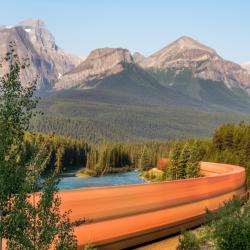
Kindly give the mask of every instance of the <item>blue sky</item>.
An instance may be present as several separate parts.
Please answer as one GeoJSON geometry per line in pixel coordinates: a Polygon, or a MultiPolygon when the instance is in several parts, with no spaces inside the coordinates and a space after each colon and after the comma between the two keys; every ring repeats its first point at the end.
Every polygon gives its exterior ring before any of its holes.
{"type": "Polygon", "coordinates": [[[0,25],[12,25],[24,19],[31,18],[38,18],[44,20],[48,28],[54,35],[58,45],[68,51],[85,57],[92,50],[99,47],[122,47],[148,55],[158,50],[179,37],[185,35],[190,36],[209,46],[214,48],[222,57],[240,63],[250,60],[250,0],[0,0],[1,11],[0,20],[0,25]]]}

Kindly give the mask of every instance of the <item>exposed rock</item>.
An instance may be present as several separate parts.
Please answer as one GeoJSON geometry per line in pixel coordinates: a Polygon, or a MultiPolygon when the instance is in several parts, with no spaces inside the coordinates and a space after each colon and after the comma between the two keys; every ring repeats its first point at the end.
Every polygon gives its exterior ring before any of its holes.
{"type": "Polygon", "coordinates": [[[248,62],[241,65],[241,66],[249,71],[249,75],[250,73],[250,62],[248,62]]]}
{"type": "Polygon", "coordinates": [[[59,48],[56,44],[53,36],[46,28],[44,22],[40,20],[35,20],[29,19],[19,23],[18,25],[22,26],[28,34],[33,45],[39,54],[49,62],[55,66],[55,72],[58,76],[66,73],[70,71],[74,68],[81,62],[81,58],[70,54],[66,54],[63,49],[59,48]]]}
{"type": "MultiPolygon", "coordinates": [[[[12,28],[7,28],[1,29],[0,34],[0,58],[3,58],[8,50],[9,43],[13,40],[16,44],[17,53],[20,59],[24,58],[28,58],[30,62],[30,67],[26,69],[21,71],[21,80],[24,84],[34,80],[38,76],[39,80],[38,81],[38,88],[47,87],[53,82],[55,82],[57,78],[57,75],[54,70],[53,65],[50,65],[48,61],[47,61],[39,55],[31,42],[27,33],[22,27],[16,27],[12,28]]],[[[4,61],[1,69],[0,67],[0,75],[3,76],[8,70],[8,66],[4,61]]]]}
{"type": "Polygon", "coordinates": [[[130,53],[127,49],[117,48],[100,48],[102,49],[97,49],[91,52],[87,59],[85,60],[73,70],[67,74],[64,75],[55,85],[55,89],[59,89],[76,87],[83,88],[88,88],[87,82],[94,80],[102,79],[111,75],[116,74],[120,72],[124,69],[124,63],[134,63],[133,58],[130,53]]]}
{"type": "MultiPolygon", "coordinates": [[[[38,88],[51,88],[58,79],[65,73],[71,70],[78,65],[82,60],[78,57],[67,54],[60,48],[56,44],[53,36],[46,28],[44,23],[40,20],[34,20],[30,19],[19,23],[16,27],[0,26],[0,57],[2,57],[6,54],[8,47],[10,41],[16,41],[17,51],[20,58],[28,58],[30,61],[30,67],[22,72],[21,78],[22,82],[26,83],[34,80],[38,75],[38,88]]],[[[1,70],[1,75],[5,74],[9,67],[4,64],[1,70]]]]}
{"type": "Polygon", "coordinates": [[[222,59],[216,52],[216,51],[196,41],[191,38],[184,36],[142,61],[140,64],[143,68],[150,68],[160,70],[173,70],[177,72],[186,69],[190,69],[192,72],[195,78],[207,79],[220,82],[224,82],[228,88],[237,87],[241,88],[246,89],[250,87],[250,77],[246,69],[244,69],[239,65],[235,63],[222,59]]]}
{"type": "Polygon", "coordinates": [[[136,63],[140,63],[144,60],[145,60],[146,57],[140,53],[139,52],[135,52],[133,55],[134,62],[136,63]]]}

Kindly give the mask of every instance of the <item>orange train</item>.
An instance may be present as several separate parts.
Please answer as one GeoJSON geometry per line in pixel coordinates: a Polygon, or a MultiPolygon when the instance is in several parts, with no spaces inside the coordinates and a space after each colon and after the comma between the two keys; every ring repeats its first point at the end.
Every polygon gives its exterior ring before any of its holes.
{"type": "Polygon", "coordinates": [[[150,241],[176,233],[182,230],[196,226],[203,222],[206,208],[213,210],[217,208],[225,201],[230,199],[235,195],[237,196],[246,194],[246,178],[244,169],[238,166],[215,163],[201,162],[201,172],[204,177],[199,178],[147,184],[142,184],[116,187],[94,188],[81,190],[65,191],[60,193],[62,200],[62,210],[72,209],[71,219],[88,218],[90,222],[75,228],[75,233],[78,239],[79,247],[91,243],[97,245],[99,249],[117,250],[132,247],[150,241]]]}

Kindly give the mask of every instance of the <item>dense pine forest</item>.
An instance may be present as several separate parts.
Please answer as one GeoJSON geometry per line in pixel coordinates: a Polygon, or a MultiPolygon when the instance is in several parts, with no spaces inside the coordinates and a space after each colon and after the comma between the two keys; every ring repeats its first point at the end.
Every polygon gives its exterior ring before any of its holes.
{"type": "Polygon", "coordinates": [[[49,135],[38,133],[27,133],[25,136],[25,147],[28,155],[33,145],[41,143],[45,141],[52,151],[51,158],[48,164],[47,169],[54,167],[58,168],[62,171],[69,171],[82,168],[80,174],[85,175],[98,176],[113,173],[128,171],[138,169],[146,173],[157,166],[157,161],[162,158],[169,158],[171,163],[161,167],[162,174],[160,180],[168,180],[195,177],[199,177],[199,160],[227,163],[241,165],[247,169],[248,183],[250,180],[249,174],[250,166],[250,125],[246,123],[242,122],[239,124],[226,124],[222,125],[216,129],[211,139],[193,139],[163,142],[115,143],[92,144],[82,140],[77,140],[57,135],[49,135]]]}
{"type": "Polygon", "coordinates": [[[76,97],[43,97],[39,104],[39,110],[45,115],[32,118],[30,130],[45,133],[54,133],[73,138],[78,140],[83,139],[93,143],[115,142],[118,143],[122,142],[155,141],[160,141],[173,140],[177,138],[181,139],[198,137],[201,138],[209,138],[217,126],[228,122],[233,123],[243,120],[250,122],[250,115],[232,111],[214,112],[210,110],[201,110],[200,108],[180,107],[173,105],[169,105],[166,107],[157,106],[141,105],[130,103],[121,103],[118,98],[114,103],[111,97],[109,103],[102,102],[101,96],[95,96],[101,100],[88,100],[87,94],[84,98],[76,97]]]}

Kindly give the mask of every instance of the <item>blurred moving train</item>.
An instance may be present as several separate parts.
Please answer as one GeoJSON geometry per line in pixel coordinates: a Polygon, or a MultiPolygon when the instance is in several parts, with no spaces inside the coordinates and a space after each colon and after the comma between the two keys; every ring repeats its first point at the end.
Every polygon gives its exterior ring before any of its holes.
{"type": "Polygon", "coordinates": [[[100,249],[117,250],[131,247],[176,233],[188,228],[200,225],[205,219],[205,209],[215,210],[226,201],[235,196],[245,195],[247,191],[245,169],[238,166],[217,163],[201,162],[201,173],[203,177],[194,179],[190,179],[143,184],[125,186],[121,186],[68,191],[61,192],[63,210],[72,209],[71,219],[87,218],[89,222],[80,226],[75,228],[75,233],[78,239],[79,248],[87,244],[94,244],[100,249]]]}

